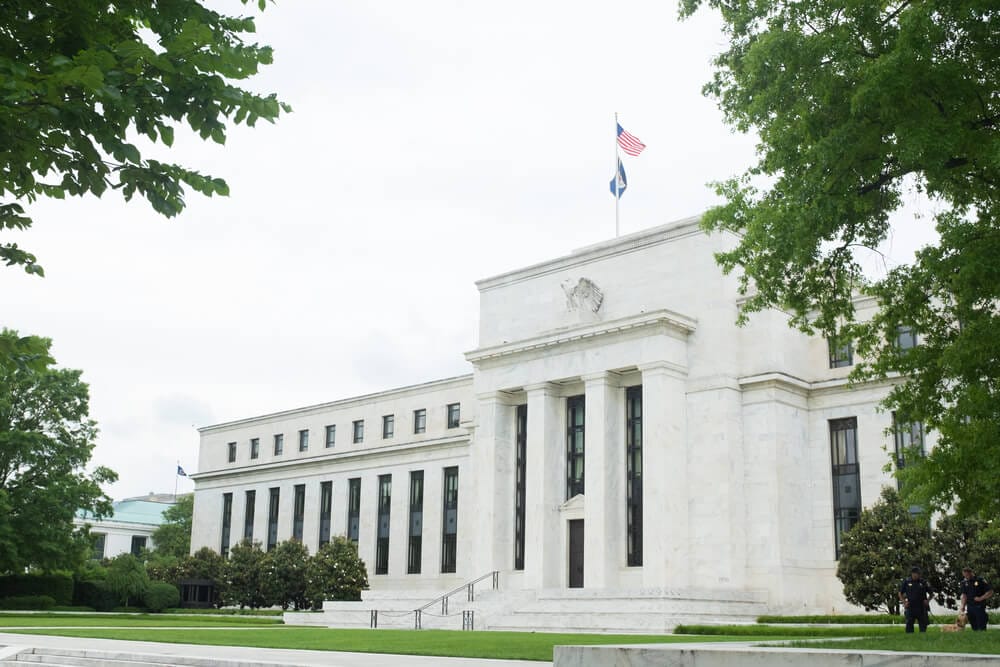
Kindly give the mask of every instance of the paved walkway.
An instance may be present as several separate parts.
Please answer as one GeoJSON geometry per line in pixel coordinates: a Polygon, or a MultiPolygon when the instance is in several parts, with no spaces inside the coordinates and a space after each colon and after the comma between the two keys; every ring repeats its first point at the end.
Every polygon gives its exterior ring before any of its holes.
{"type": "Polygon", "coordinates": [[[286,665],[336,667],[543,667],[552,663],[535,661],[464,658],[447,658],[443,657],[305,650],[194,645],[38,635],[28,635],[0,632],[0,646],[41,647],[131,652],[145,654],[173,655],[233,661],[277,663],[286,665]]]}

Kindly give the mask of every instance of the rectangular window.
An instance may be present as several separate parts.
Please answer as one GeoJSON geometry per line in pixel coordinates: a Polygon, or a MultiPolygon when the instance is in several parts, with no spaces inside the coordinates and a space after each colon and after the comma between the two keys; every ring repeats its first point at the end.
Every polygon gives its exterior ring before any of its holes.
{"type": "Polygon", "coordinates": [[[375,564],[375,575],[383,575],[388,573],[390,525],[391,493],[392,476],[389,474],[378,476],[377,532],[375,564]]]}
{"type": "Polygon", "coordinates": [[[857,418],[834,419],[829,422],[831,445],[835,539],[835,557],[839,559],[839,552],[843,534],[857,523],[861,509],[860,484],[857,438],[857,418]]]}
{"type": "Polygon", "coordinates": [[[251,543],[253,539],[255,513],[256,494],[255,490],[247,490],[245,496],[245,511],[244,524],[243,539],[251,543]]]}
{"type": "Polygon", "coordinates": [[[386,415],[382,417],[382,439],[389,439],[393,437],[394,433],[394,415],[386,415]]]}
{"type": "Polygon", "coordinates": [[[626,388],[626,502],[627,566],[641,566],[643,562],[643,501],[642,478],[642,385],[626,388]]]}
{"type": "Polygon", "coordinates": [[[836,337],[828,338],[829,368],[835,368],[848,367],[853,365],[853,349],[851,341],[836,337]]]}
{"type": "Polygon", "coordinates": [[[514,515],[514,570],[524,570],[525,546],[526,483],[526,453],[527,431],[527,404],[517,405],[516,412],[515,441],[515,492],[514,515]]]}
{"type": "Polygon", "coordinates": [[[896,331],[896,348],[902,352],[907,351],[917,346],[917,335],[915,330],[910,326],[900,325],[896,331]]]}
{"type": "Polygon", "coordinates": [[[223,557],[227,557],[229,552],[231,532],[231,521],[233,493],[225,493],[223,496],[221,543],[220,552],[223,557]]]}
{"type": "Polygon", "coordinates": [[[330,542],[331,532],[332,506],[332,481],[321,482],[320,497],[320,514],[319,537],[319,546],[321,547],[330,542]]]}
{"type": "Polygon", "coordinates": [[[147,543],[147,537],[143,536],[132,536],[131,541],[131,546],[130,553],[138,558],[146,547],[147,543]]]}
{"type": "Polygon", "coordinates": [[[460,403],[447,404],[447,428],[450,429],[459,427],[460,423],[460,403]]]}
{"type": "Polygon", "coordinates": [[[293,527],[292,538],[300,542],[302,541],[304,532],[305,489],[305,484],[294,486],[293,511],[293,527]]]}
{"type": "Polygon", "coordinates": [[[351,540],[357,543],[359,539],[359,524],[360,512],[361,490],[361,478],[353,478],[348,480],[348,510],[347,537],[351,540]]]}
{"type": "Polygon", "coordinates": [[[584,467],[585,435],[584,431],[585,419],[585,397],[581,395],[567,398],[567,475],[566,500],[584,492],[584,467]]]}
{"type": "Polygon", "coordinates": [[[259,438],[252,438],[250,441],[250,459],[254,460],[259,458],[260,446],[260,442],[259,438]]]}
{"type": "Polygon", "coordinates": [[[283,455],[283,434],[275,434],[274,437],[273,452],[275,456],[283,455]]]}
{"type": "Polygon", "coordinates": [[[305,429],[298,432],[299,440],[299,451],[302,452],[307,451],[309,446],[309,429],[305,429]]]}
{"type": "Polygon", "coordinates": [[[419,409],[414,411],[414,433],[416,434],[425,433],[426,429],[426,409],[419,409]]]}
{"type": "Polygon", "coordinates": [[[411,471],[410,478],[409,513],[407,568],[407,574],[417,574],[421,573],[423,491],[424,475],[423,471],[411,471]]]}
{"type": "Polygon", "coordinates": [[[449,467],[444,469],[443,500],[443,521],[441,573],[456,573],[457,553],[457,520],[458,498],[458,467],[449,467]]]}
{"type": "Polygon", "coordinates": [[[363,442],[364,438],[364,420],[357,420],[353,422],[353,443],[359,443],[363,442]]]}
{"type": "Polygon", "coordinates": [[[277,543],[278,522],[279,510],[280,488],[275,487],[269,489],[269,495],[268,524],[266,550],[269,551],[273,549],[277,543]]]}
{"type": "Polygon", "coordinates": [[[921,422],[899,422],[896,413],[893,412],[894,449],[897,469],[904,469],[907,456],[925,456],[923,426],[921,422]]]}
{"type": "Polygon", "coordinates": [[[91,558],[95,560],[100,560],[104,558],[106,545],[106,539],[107,535],[104,533],[92,533],[91,536],[93,540],[93,549],[91,558]]]}
{"type": "Polygon", "coordinates": [[[336,432],[336,425],[327,425],[325,428],[325,444],[326,448],[333,448],[335,444],[336,432]]]}
{"type": "Polygon", "coordinates": [[[227,458],[229,463],[232,463],[236,461],[237,449],[237,442],[228,442],[227,445],[227,458]]]}

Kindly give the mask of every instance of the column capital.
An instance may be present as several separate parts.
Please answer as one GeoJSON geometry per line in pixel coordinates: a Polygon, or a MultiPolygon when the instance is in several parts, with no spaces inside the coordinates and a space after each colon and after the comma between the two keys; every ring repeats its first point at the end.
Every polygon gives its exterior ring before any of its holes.
{"type": "Polygon", "coordinates": [[[613,387],[620,387],[621,379],[621,374],[611,371],[601,371],[580,376],[586,386],[601,385],[609,385],[613,387]]]}
{"type": "Polygon", "coordinates": [[[639,369],[643,376],[651,376],[664,375],[678,379],[687,379],[687,367],[682,365],[666,361],[657,361],[639,365],[639,369]]]}
{"type": "Polygon", "coordinates": [[[512,393],[500,390],[494,390],[492,391],[480,392],[475,394],[477,400],[481,403],[499,403],[503,405],[515,405],[519,402],[512,393]]]}
{"type": "Polygon", "coordinates": [[[523,390],[530,395],[532,394],[559,395],[563,389],[558,385],[551,382],[542,382],[529,385],[525,385],[523,390]]]}

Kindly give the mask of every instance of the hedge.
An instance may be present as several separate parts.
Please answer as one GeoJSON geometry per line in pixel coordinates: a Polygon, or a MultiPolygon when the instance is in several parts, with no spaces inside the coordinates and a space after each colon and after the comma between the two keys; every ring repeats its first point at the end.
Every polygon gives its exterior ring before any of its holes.
{"type": "Polygon", "coordinates": [[[11,575],[0,576],[0,598],[8,597],[45,596],[51,597],[57,605],[71,605],[73,601],[74,590],[73,577],[68,574],[15,574],[11,575]]]}
{"type": "Polygon", "coordinates": [[[73,605],[90,607],[97,611],[103,612],[110,611],[119,604],[118,598],[103,581],[78,581],[74,590],[73,605]]]}
{"type": "Polygon", "coordinates": [[[152,582],[143,597],[143,601],[147,609],[151,612],[157,613],[169,608],[176,607],[180,601],[180,593],[176,586],[165,582],[152,582]]]}
{"type": "Polygon", "coordinates": [[[39,595],[33,596],[13,596],[0,598],[0,609],[9,610],[49,610],[56,606],[56,602],[51,596],[39,595]]]}

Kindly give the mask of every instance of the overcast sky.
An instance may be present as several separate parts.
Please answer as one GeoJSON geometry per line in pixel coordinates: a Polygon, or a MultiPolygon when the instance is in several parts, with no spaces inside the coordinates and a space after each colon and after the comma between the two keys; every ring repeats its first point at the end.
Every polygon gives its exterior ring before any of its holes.
{"type": "MultiPolygon", "coordinates": [[[[614,115],[649,147],[637,158],[624,158],[629,184],[621,203],[622,234],[700,213],[717,200],[705,183],[741,172],[752,162],[754,138],[732,134],[700,87],[710,78],[710,58],[725,46],[717,21],[708,11],[680,24],[674,2],[546,2],[513,0],[497,3],[395,0],[281,0],[258,17],[258,41],[274,46],[276,62],[248,85],[258,91],[277,92],[295,111],[272,125],[233,129],[224,148],[179,131],[171,159],[229,181],[231,197],[208,199],[190,192],[187,211],[173,221],[158,217],[144,201],[123,202],[117,195],[31,204],[35,227],[10,238],[36,254],[47,272],[43,280],[12,269],[0,269],[2,325],[51,338],[59,365],[82,369],[91,390],[91,412],[101,430],[93,462],[115,468],[121,479],[106,490],[115,498],[174,490],[176,462],[195,472],[199,426],[472,372],[462,353],[477,347],[478,295],[473,281],[563,254],[614,236],[614,201],[608,186],[614,167],[614,115]]],[[[217,3],[232,14],[257,10],[228,0],[217,3]]],[[[180,478],[178,491],[192,491],[193,482],[180,478]]]]}

